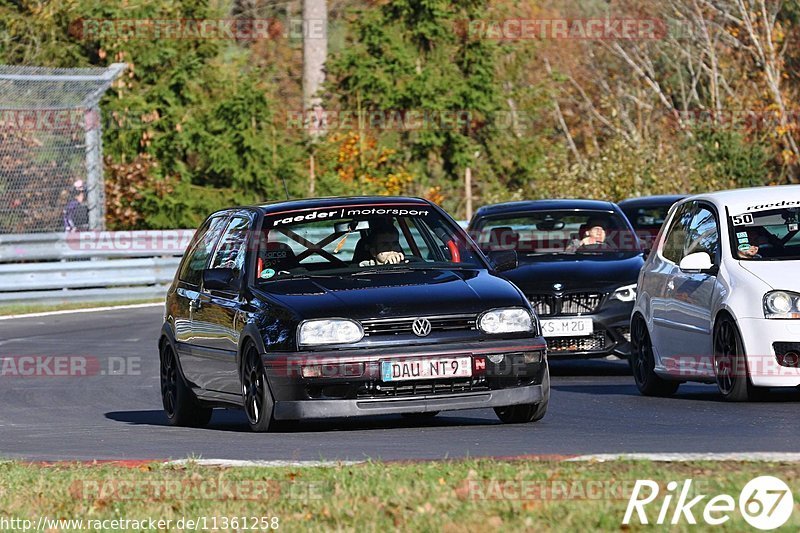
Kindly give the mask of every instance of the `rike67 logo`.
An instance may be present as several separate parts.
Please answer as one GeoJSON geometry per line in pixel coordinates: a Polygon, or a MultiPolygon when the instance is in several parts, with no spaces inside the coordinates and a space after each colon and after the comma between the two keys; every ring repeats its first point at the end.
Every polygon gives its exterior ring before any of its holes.
{"type": "Polygon", "coordinates": [[[697,524],[698,518],[708,525],[720,525],[729,521],[732,514],[738,511],[749,525],[760,530],[773,530],[785,524],[792,514],[794,503],[791,489],[781,480],[772,476],[760,476],[749,481],[738,495],[738,503],[732,495],[720,494],[710,497],[704,494],[693,495],[692,479],[685,479],[681,485],[676,481],[672,481],[667,484],[665,493],[661,494],[659,484],[651,480],[637,480],[630,497],[622,523],[630,524],[635,515],[640,524],[675,525],[682,523],[697,524]],[[661,497],[660,504],[656,501],[661,497]]]}

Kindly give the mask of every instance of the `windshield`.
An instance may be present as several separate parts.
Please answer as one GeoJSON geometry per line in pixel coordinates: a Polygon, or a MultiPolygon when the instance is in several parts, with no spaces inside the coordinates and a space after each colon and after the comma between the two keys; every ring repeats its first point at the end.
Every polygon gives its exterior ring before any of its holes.
{"type": "Polygon", "coordinates": [[[744,213],[730,217],[730,224],[733,229],[732,236],[733,244],[732,248],[734,257],[740,260],[800,260],[800,208],[784,208],[778,209],[744,213]]]}
{"type": "Polygon", "coordinates": [[[272,281],[300,276],[323,275],[353,275],[386,271],[454,268],[483,269],[488,267],[480,258],[480,253],[464,238],[463,233],[437,211],[426,206],[417,204],[392,204],[379,206],[367,205],[306,209],[266,216],[260,237],[256,278],[262,281],[272,281]]]}
{"type": "Polygon", "coordinates": [[[611,211],[579,210],[560,210],[558,211],[540,211],[489,218],[482,220],[473,232],[473,236],[483,251],[516,250],[520,258],[548,255],[557,255],[641,253],[638,240],[622,217],[611,211]]]}
{"type": "Polygon", "coordinates": [[[659,231],[668,213],[671,204],[666,205],[661,205],[645,207],[623,208],[624,213],[625,213],[635,230],[645,230],[655,234],[659,231]]]}

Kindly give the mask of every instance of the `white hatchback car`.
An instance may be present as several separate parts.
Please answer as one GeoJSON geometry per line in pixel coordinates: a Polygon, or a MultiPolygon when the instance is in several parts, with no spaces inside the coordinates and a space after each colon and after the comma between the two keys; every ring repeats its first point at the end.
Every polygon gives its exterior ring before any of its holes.
{"type": "Polygon", "coordinates": [[[800,185],[732,190],[694,196],[674,204],[639,275],[637,297],[631,320],[632,352],[630,362],[637,386],[644,395],[666,396],[674,393],[682,381],[716,383],[725,400],[746,401],[753,398],[760,388],[800,386],[800,185]]]}

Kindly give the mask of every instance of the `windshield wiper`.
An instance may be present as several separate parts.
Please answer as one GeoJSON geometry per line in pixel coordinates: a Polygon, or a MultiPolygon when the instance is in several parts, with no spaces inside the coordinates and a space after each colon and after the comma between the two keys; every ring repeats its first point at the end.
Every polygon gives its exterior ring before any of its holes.
{"type": "Polygon", "coordinates": [[[383,265],[377,266],[365,267],[361,270],[357,270],[351,274],[353,275],[372,274],[386,272],[396,272],[409,271],[413,270],[409,265],[405,264],[395,264],[393,265],[383,265]]]}
{"type": "Polygon", "coordinates": [[[393,272],[433,270],[472,270],[476,267],[455,264],[451,265],[444,265],[420,263],[402,264],[387,265],[371,266],[353,273],[353,275],[381,273],[382,272],[393,272]]]}

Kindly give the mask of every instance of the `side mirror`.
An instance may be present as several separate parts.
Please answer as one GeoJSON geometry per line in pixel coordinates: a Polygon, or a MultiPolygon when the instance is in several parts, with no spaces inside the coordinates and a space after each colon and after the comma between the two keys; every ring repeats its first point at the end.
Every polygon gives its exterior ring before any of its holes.
{"type": "Polygon", "coordinates": [[[716,273],[716,269],[713,264],[711,257],[707,252],[697,252],[685,256],[680,262],[679,267],[681,271],[688,272],[716,273]]]}
{"type": "Polygon", "coordinates": [[[487,256],[497,272],[501,272],[513,269],[518,266],[518,261],[517,252],[514,250],[505,250],[503,251],[492,251],[487,253],[487,256]]]}
{"type": "Polygon", "coordinates": [[[216,268],[214,269],[207,269],[203,271],[203,288],[210,290],[235,291],[239,291],[239,279],[235,276],[233,268],[216,268]]]}

